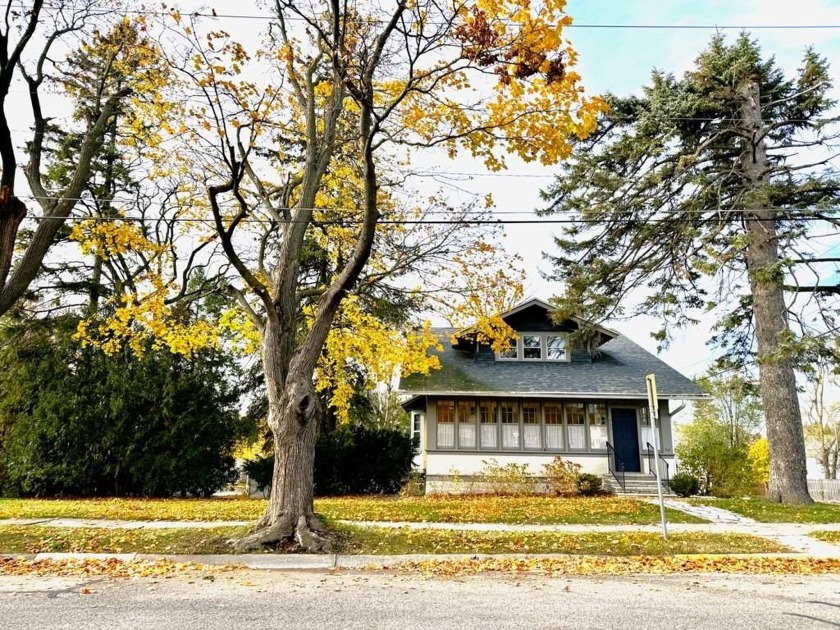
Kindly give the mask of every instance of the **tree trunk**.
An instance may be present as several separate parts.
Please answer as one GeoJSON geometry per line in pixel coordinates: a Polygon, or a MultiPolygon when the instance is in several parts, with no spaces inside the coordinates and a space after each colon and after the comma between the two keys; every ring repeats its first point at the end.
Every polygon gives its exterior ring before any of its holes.
{"type": "Polygon", "coordinates": [[[742,111],[746,134],[751,134],[751,140],[746,141],[742,162],[747,185],[746,200],[747,261],[757,342],[760,388],[765,413],[770,462],[769,499],[786,503],[812,503],[806,480],[806,452],[793,363],[784,345],[790,335],[783,289],[783,272],[780,266],[775,215],[765,194],[766,176],[768,166],[757,81],[744,86],[742,111]]]}
{"type": "Polygon", "coordinates": [[[11,268],[19,227],[26,215],[27,207],[16,197],[12,196],[8,188],[2,188],[0,192],[0,295],[2,295],[5,284],[11,268]]]}
{"type": "Polygon", "coordinates": [[[236,550],[242,551],[294,538],[304,550],[312,552],[329,550],[329,541],[322,536],[323,527],[313,512],[314,486],[314,459],[318,428],[323,412],[321,404],[314,387],[312,376],[300,363],[293,361],[286,372],[279,326],[268,324],[262,335],[262,352],[268,401],[268,423],[273,435],[275,461],[269,505],[266,512],[252,533],[235,543],[236,550]]]}

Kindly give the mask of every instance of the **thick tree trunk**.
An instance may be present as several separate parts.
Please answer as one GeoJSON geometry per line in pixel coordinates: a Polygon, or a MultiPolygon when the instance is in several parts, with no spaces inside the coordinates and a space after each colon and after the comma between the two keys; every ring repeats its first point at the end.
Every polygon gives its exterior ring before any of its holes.
{"type": "Polygon", "coordinates": [[[314,486],[314,459],[318,428],[323,411],[314,387],[311,372],[293,361],[287,372],[282,350],[282,342],[278,327],[267,324],[262,341],[262,351],[269,407],[268,422],[273,435],[275,461],[269,505],[265,514],[251,534],[235,543],[237,550],[247,550],[293,538],[304,550],[312,552],[323,551],[329,549],[329,541],[323,537],[323,527],[313,512],[314,486]]]}
{"type": "Polygon", "coordinates": [[[783,271],[780,266],[775,216],[764,191],[768,166],[761,115],[758,83],[752,82],[744,86],[742,114],[746,133],[751,133],[751,140],[746,141],[742,162],[748,187],[746,194],[747,261],[756,333],[759,369],[760,390],[765,412],[770,461],[769,499],[789,503],[812,503],[806,481],[806,452],[793,361],[783,346],[790,335],[783,289],[783,271]]]}
{"type": "MultiPolygon", "coordinates": [[[[0,192],[0,296],[1,298],[11,268],[19,227],[26,215],[26,206],[16,197],[12,197],[8,188],[2,188],[0,192]]],[[[2,309],[1,314],[8,309],[2,309]]]]}

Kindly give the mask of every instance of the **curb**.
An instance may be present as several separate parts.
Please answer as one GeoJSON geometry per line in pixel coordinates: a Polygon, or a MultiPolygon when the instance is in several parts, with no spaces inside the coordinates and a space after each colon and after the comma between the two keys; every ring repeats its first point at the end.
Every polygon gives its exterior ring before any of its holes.
{"type": "MultiPolygon", "coordinates": [[[[164,561],[180,564],[200,564],[212,566],[228,566],[259,570],[277,571],[346,569],[350,570],[369,569],[387,569],[405,562],[432,562],[501,559],[521,560],[602,557],[616,558],[616,556],[566,554],[464,554],[362,555],[251,554],[229,555],[179,555],[124,553],[119,554],[97,553],[57,553],[17,554],[0,554],[0,559],[18,559],[26,561],[98,560],[137,561],[164,561]]],[[[742,559],[775,559],[836,560],[836,558],[804,553],[771,553],[767,554],[679,554],[672,557],[689,559],[693,558],[730,557],[742,559]]],[[[618,556],[623,558],[636,556],[618,556]]]]}

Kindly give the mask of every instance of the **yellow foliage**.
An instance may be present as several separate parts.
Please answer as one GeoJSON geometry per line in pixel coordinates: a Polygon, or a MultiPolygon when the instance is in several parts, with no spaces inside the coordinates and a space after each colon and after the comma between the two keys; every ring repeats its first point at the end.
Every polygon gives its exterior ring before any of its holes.
{"type": "Polygon", "coordinates": [[[436,337],[431,331],[430,323],[426,322],[417,330],[400,331],[365,312],[355,296],[348,296],[343,302],[326,342],[326,350],[319,363],[315,383],[320,390],[333,389],[330,405],[335,408],[340,421],[346,421],[354,388],[346,368],[354,364],[364,367],[368,383],[389,383],[399,370],[405,375],[413,373],[427,374],[430,370],[440,367],[438,359],[427,352],[429,348],[441,349],[436,337]]]}
{"type": "Polygon", "coordinates": [[[110,300],[110,313],[104,317],[97,317],[81,320],[74,338],[84,345],[96,345],[109,355],[118,352],[127,344],[136,355],[143,355],[148,346],[154,351],[165,348],[174,353],[189,356],[196,351],[215,345],[218,339],[217,327],[205,320],[185,318],[166,302],[167,288],[158,274],[150,274],[138,280],[137,285],[144,288],[143,293],[128,290],[110,300]]]}
{"type": "Polygon", "coordinates": [[[108,258],[132,252],[142,252],[153,256],[161,254],[166,250],[165,246],[156,244],[149,240],[143,233],[136,223],[132,223],[119,219],[111,221],[96,220],[92,219],[76,223],[71,231],[70,238],[80,243],[82,253],[86,255],[95,255],[102,258],[108,258]]]}
{"type": "Polygon", "coordinates": [[[766,437],[761,437],[753,442],[750,446],[748,452],[748,458],[750,462],[758,483],[766,484],[769,483],[769,445],[766,437]]]}

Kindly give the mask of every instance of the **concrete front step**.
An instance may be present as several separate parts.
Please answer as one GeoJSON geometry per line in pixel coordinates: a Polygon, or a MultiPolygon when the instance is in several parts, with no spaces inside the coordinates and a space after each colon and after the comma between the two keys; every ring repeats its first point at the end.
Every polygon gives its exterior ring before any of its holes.
{"type": "MultiPolygon", "coordinates": [[[[625,478],[625,486],[623,490],[618,481],[611,475],[604,476],[603,488],[617,494],[652,495],[658,494],[657,489],[657,483],[655,478],[649,475],[643,474],[628,474],[625,478]]],[[[673,495],[670,489],[663,483],[663,494],[668,495],[673,495]]]]}

